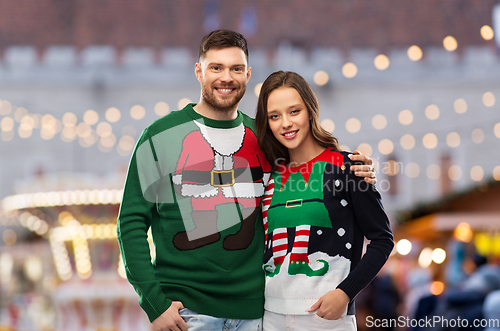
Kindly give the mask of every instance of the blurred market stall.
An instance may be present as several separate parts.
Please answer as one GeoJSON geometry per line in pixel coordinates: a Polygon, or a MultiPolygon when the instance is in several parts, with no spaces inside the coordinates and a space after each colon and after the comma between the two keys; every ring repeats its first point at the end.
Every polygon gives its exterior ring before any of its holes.
{"type": "Polygon", "coordinates": [[[121,197],[122,176],[102,178],[86,174],[71,173],[48,176],[41,174],[18,183],[17,194],[3,199],[3,218],[17,221],[21,226],[3,236],[8,245],[0,248],[1,283],[0,294],[2,310],[0,325],[5,325],[17,330],[77,330],[149,330],[149,324],[137,302],[137,294],[125,279],[125,272],[116,240],[116,218],[121,197]]]}

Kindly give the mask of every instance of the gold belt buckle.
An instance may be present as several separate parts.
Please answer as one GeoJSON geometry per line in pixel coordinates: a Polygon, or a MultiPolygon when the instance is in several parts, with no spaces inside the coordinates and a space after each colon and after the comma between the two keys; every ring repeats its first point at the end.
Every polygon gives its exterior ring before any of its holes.
{"type": "Polygon", "coordinates": [[[211,173],[211,185],[215,187],[223,187],[230,186],[234,185],[235,181],[234,174],[234,169],[230,170],[220,170],[222,171],[212,170],[211,173]],[[223,174],[225,173],[231,173],[232,177],[232,182],[229,184],[214,184],[214,174],[223,174]]]}
{"type": "Polygon", "coordinates": [[[303,199],[296,199],[294,200],[288,200],[286,203],[285,208],[301,207],[302,205],[303,199]],[[297,202],[300,201],[300,206],[299,204],[288,206],[289,203],[292,203],[297,202]]]}

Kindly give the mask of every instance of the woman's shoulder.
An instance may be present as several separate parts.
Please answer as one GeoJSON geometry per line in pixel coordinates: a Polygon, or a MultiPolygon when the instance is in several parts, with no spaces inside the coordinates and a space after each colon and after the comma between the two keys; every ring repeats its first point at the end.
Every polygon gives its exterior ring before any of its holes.
{"type": "Polygon", "coordinates": [[[325,151],[318,160],[319,161],[327,162],[339,167],[350,165],[352,162],[349,157],[352,153],[347,151],[337,150],[331,147],[326,149],[325,151]]]}

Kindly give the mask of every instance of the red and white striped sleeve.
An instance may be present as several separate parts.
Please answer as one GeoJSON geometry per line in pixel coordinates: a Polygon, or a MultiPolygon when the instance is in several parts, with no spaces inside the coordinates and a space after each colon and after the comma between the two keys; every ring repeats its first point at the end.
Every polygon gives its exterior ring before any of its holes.
{"type": "Polygon", "coordinates": [[[265,233],[265,243],[267,243],[268,225],[268,220],[267,216],[274,190],[274,180],[271,175],[263,197],[262,202],[262,214],[265,233]]]}

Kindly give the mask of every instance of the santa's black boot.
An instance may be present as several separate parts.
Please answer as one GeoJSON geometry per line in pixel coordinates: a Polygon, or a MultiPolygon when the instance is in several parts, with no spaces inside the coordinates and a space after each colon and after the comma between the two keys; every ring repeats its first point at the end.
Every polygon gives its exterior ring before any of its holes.
{"type": "Polygon", "coordinates": [[[176,248],[180,250],[192,250],[216,242],[220,239],[220,234],[217,229],[217,211],[194,211],[191,213],[195,228],[189,231],[183,231],[176,234],[173,239],[173,243],[176,248]]]}
{"type": "Polygon", "coordinates": [[[243,218],[240,230],[235,234],[229,235],[224,239],[223,243],[223,247],[227,250],[239,250],[247,248],[249,246],[253,239],[255,231],[255,221],[259,211],[260,213],[260,208],[245,208],[241,210],[242,218],[243,218]]]}

